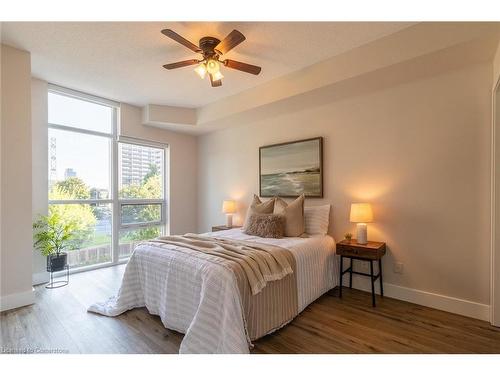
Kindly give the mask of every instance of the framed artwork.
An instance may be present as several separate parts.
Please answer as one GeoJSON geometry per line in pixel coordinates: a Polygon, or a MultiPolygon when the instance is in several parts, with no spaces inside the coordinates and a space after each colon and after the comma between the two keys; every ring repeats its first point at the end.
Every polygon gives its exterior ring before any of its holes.
{"type": "Polygon", "coordinates": [[[283,197],[296,197],[303,193],[308,197],[312,197],[323,198],[323,137],[314,138],[301,140],[259,147],[259,163],[260,197],[267,197],[278,196],[283,197]]]}

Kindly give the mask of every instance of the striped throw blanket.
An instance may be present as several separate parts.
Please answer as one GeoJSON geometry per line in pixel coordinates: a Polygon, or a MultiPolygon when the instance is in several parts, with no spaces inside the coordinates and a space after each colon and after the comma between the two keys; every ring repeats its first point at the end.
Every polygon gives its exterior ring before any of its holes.
{"type": "Polygon", "coordinates": [[[88,310],[113,317],[132,308],[146,306],[150,313],[160,315],[165,326],[186,334],[180,348],[180,353],[247,353],[251,341],[275,330],[292,320],[298,313],[296,262],[292,253],[286,249],[273,245],[217,238],[193,234],[181,236],[169,236],[146,242],[137,247],[128,263],[119,293],[106,302],[92,305],[88,310]]]}
{"type": "Polygon", "coordinates": [[[266,286],[268,281],[280,280],[287,275],[293,272],[290,262],[283,253],[282,249],[272,245],[261,244],[244,241],[226,240],[189,233],[185,235],[160,237],[150,242],[169,244],[191,249],[236,263],[241,267],[245,274],[251,289],[253,295],[257,294],[266,286]]]}

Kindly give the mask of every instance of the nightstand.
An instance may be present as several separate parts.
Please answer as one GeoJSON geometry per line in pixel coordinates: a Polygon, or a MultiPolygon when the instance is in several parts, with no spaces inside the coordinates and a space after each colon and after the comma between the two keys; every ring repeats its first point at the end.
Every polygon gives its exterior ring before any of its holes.
{"type": "Polygon", "coordinates": [[[342,298],[342,288],[343,276],[345,273],[349,273],[349,288],[352,288],[352,274],[367,276],[371,278],[372,304],[374,308],[376,306],[375,293],[375,281],[379,278],[380,286],[380,293],[383,298],[382,264],[381,260],[386,251],[386,244],[382,242],[378,242],[368,241],[366,245],[359,244],[354,240],[343,240],[336,245],[336,252],[340,257],[339,293],[339,297],[342,298]],[[353,270],[353,260],[358,260],[368,262],[370,263],[370,273],[357,272],[353,270]],[[348,269],[343,270],[343,262],[344,258],[350,259],[350,265],[348,269]],[[373,262],[378,260],[378,274],[374,276],[373,267],[373,262]]]}
{"type": "Polygon", "coordinates": [[[219,231],[232,229],[236,228],[240,228],[242,226],[235,226],[229,227],[225,225],[220,225],[218,226],[213,226],[212,228],[212,232],[216,232],[219,231]]]}

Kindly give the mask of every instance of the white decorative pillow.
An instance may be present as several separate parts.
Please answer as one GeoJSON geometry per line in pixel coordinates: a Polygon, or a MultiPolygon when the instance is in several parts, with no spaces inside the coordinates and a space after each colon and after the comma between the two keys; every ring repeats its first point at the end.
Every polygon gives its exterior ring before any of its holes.
{"type": "Polygon", "coordinates": [[[305,232],[308,234],[327,234],[329,225],[330,205],[314,206],[306,207],[304,208],[305,224],[305,232]]]}

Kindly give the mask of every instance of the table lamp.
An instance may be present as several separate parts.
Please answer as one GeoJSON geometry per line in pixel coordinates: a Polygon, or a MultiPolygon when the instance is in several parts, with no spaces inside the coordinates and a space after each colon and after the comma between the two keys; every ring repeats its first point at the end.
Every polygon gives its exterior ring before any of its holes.
{"type": "Polygon", "coordinates": [[[373,214],[371,206],[369,203],[352,203],[350,213],[350,222],[357,223],[357,242],[360,244],[367,244],[367,223],[373,221],[373,214]]]}
{"type": "Polygon", "coordinates": [[[232,216],[236,211],[236,205],[234,200],[224,200],[223,203],[222,208],[222,212],[226,214],[227,222],[227,227],[230,228],[232,227],[232,216]]]}

